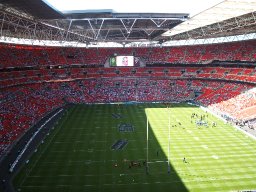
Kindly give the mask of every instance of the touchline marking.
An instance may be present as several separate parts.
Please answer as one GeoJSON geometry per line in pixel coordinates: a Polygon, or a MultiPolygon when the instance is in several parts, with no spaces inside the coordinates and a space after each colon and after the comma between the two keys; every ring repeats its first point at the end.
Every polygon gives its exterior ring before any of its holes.
{"type": "MultiPolygon", "coordinates": [[[[51,138],[48,142],[44,147],[40,154],[39,155],[39,156],[34,163],[29,171],[28,174],[26,174],[19,186],[22,187],[25,181],[33,169],[34,169],[38,162],[41,158],[42,156],[48,148],[51,143],[53,143],[55,136],[60,132],[61,128],[62,127],[58,127],[58,129],[59,130],[55,131],[54,136],[53,134],[51,138]]],[[[58,126],[62,126],[66,119],[63,120],[62,118],[62,121],[60,125],[58,126]]]]}

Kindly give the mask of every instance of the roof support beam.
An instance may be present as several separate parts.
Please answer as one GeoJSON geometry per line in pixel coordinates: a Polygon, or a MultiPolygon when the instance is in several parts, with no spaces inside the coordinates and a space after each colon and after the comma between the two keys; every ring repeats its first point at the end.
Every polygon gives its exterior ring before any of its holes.
{"type": "Polygon", "coordinates": [[[66,36],[65,39],[66,41],[69,33],[69,31],[70,29],[72,24],[72,20],[71,19],[67,30],[66,36]]]}
{"type": "Polygon", "coordinates": [[[98,37],[101,31],[104,21],[104,18],[101,23],[100,27],[97,32],[97,34],[95,38],[95,40],[98,40],[98,37]]]}
{"type": "MultiPolygon", "coordinates": [[[[151,19],[151,20],[157,27],[161,27],[162,25],[167,19],[162,19],[160,20],[164,20],[163,21],[159,23],[157,21],[156,23],[154,19],[151,19]]],[[[159,19],[158,18],[158,20],[159,20],[159,19]]]]}
{"type": "Polygon", "coordinates": [[[149,36],[156,30],[148,30],[144,29],[142,30],[146,32],[145,33],[149,36]]]}
{"type": "Polygon", "coordinates": [[[255,12],[252,12],[252,16],[253,16],[255,23],[256,21],[256,19],[255,12]]]}
{"type": "Polygon", "coordinates": [[[132,24],[130,28],[128,29],[124,23],[122,18],[121,20],[120,18],[120,20],[128,34],[131,33],[132,30],[135,23],[136,23],[137,19],[134,19],[132,24]]]}
{"type": "Polygon", "coordinates": [[[6,14],[4,13],[3,12],[3,17],[1,25],[1,36],[3,36],[3,30],[2,32],[4,24],[5,20],[5,18],[6,14]]]}
{"type": "Polygon", "coordinates": [[[203,34],[204,37],[205,35],[205,33],[202,27],[201,26],[201,30],[203,34]]]}
{"type": "Polygon", "coordinates": [[[87,20],[91,28],[94,35],[94,37],[96,37],[96,33],[91,23],[91,22],[90,18],[89,20],[87,20]]]}
{"type": "Polygon", "coordinates": [[[104,38],[104,42],[107,38],[110,30],[107,30],[107,32],[104,38]]]}

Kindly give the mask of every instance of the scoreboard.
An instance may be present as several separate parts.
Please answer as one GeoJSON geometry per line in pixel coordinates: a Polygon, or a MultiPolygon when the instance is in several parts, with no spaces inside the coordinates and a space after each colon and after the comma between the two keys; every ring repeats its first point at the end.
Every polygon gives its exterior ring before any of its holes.
{"type": "Polygon", "coordinates": [[[116,56],[108,58],[110,59],[109,61],[109,65],[114,67],[115,66],[121,66],[125,67],[130,66],[134,66],[134,56],[116,56]]]}

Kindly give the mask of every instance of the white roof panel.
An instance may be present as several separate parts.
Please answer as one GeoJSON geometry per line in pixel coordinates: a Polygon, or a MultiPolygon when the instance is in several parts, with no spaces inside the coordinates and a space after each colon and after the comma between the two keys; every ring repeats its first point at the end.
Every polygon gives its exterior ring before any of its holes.
{"type": "Polygon", "coordinates": [[[164,33],[163,36],[171,36],[188,31],[208,25],[209,25],[226,20],[231,18],[240,16],[249,13],[256,11],[256,0],[226,0],[222,2],[200,13],[196,15],[184,22],[164,33]]]}

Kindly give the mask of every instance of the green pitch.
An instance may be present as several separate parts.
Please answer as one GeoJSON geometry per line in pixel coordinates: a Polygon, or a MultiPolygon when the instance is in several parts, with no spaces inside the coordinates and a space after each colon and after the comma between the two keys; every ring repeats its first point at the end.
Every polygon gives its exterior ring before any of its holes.
{"type": "Polygon", "coordinates": [[[121,192],[130,191],[153,191],[175,191],[179,192],[186,191],[225,191],[256,190],[256,141],[210,114],[194,106],[183,104],[172,104],[168,110],[164,104],[111,105],[77,105],[69,109],[38,149],[31,157],[29,163],[25,164],[14,180],[14,185],[17,190],[38,192],[45,191],[78,191],[117,191],[121,192]],[[149,121],[149,146],[148,154],[149,164],[149,174],[146,173],[145,161],[147,157],[147,139],[146,122],[147,116],[149,121]],[[133,126],[133,131],[121,132],[118,127],[122,122],[133,126]],[[112,150],[111,146],[119,140],[128,142],[122,149],[112,150]],[[170,118],[170,173],[168,174],[168,141],[169,116],[170,118]],[[200,120],[201,116],[205,116],[203,120],[208,126],[197,126],[195,122],[200,120]],[[191,118],[191,113],[196,113],[198,117],[191,118]],[[212,127],[213,122],[217,123],[216,127],[212,127]],[[130,161],[134,162],[132,167],[130,161]]]}

